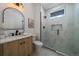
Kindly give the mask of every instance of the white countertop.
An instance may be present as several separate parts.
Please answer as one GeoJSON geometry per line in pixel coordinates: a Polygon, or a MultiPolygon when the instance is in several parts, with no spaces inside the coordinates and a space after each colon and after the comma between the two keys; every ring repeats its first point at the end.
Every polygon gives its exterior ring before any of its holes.
{"type": "Polygon", "coordinates": [[[6,37],[2,39],[0,39],[0,44],[6,43],[7,42],[11,42],[12,41],[21,39],[27,37],[32,36],[32,34],[28,34],[30,33],[21,35],[13,36],[6,37]]]}

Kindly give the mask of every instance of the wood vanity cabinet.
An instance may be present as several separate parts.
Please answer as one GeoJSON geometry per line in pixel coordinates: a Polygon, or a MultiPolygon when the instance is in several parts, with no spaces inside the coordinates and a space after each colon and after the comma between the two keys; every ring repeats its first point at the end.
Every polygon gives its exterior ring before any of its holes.
{"type": "Polygon", "coordinates": [[[9,42],[2,44],[0,44],[0,55],[7,56],[28,56],[32,54],[32,37],[31,36],[29,37],[23,38],[15,41],[9,42]]]}

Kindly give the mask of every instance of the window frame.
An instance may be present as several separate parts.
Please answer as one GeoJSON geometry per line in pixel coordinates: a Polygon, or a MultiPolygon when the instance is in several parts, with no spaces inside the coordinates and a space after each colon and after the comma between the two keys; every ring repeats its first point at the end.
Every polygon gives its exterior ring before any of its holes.
{"type": "Polygon", "coordinates": [[[63,9],[53,12],[50,13],[50,17],[58,17],[64,15],[64,9],[63,9]],[[60,13],[60,14],[59,15],[59,13],[60,13]]]}

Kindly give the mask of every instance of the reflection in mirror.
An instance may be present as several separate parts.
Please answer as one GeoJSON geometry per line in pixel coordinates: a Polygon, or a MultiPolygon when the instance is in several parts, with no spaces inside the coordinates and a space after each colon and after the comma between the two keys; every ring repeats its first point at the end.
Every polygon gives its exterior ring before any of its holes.
{"type": "Polygon", "coordinates": [[[3,15],[3,20],[4,28],[6,29],[13,30],[20,29],[24,29],[24,17],[23,13],[22,13],[16,9],[14,8],[6,8],[5,10],[4,8],[3,15]]]}

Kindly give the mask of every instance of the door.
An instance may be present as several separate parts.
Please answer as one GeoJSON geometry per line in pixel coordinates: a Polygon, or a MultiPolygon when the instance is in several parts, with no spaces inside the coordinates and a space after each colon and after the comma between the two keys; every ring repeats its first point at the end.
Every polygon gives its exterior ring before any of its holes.
{"type": "Polygon", "coordinates": [[[18,41],[15,41],[11,42],[3,44],[3,49],[4,47],[3,52],[4,56],[17,56],[18,54],[18,41]]]}
{"type": "Polygon", "coordinates": [[[0,44],[0,56],[4,55],[3,54],[3,46],[4,45],[0,44]]]}
{"type": "Polygon", "coordinates": [[[27,37],[26,40],[26,45],[28,48],[27,47],[28,52],[28,56],[32,55],[32,37],[27,37]]]}
{"type": "Polygon", "coordinates": [[[52,29],[51,27],[53,22],[54,21],[48,21],[45,25],[45,27],[42,31],[42,39],[43,37],[42,42],[45,44],[43,45],[49,48],[53,49],[55,48],[53,48],[56,42],[57,36],[57,31],[52,29]]]}
{"type": "Polygon", "coordinates": [[[62,36],[62,30],[63,32],[62,28],[63,30],[64,18],[64,13],[61,17],[57,17],[50,19],[47,14],[47,18],[44,20],[43,18],[40,20],[43,20],[43,22],[40,23],[42,24],[41,27],[42,33],[41,31],[42,34],[41,35],[42,39],[41,39],[45,47],[55,50],[58,50],[58,46],[59,48],[63,40],[62,39],[61,34],[62,36]]]}
{"type": "Polygon", "coordinates": [[[22,56],[27,56],[28,54],[28,48],[26,44],[27,43],[25,38],[24,38],[20,40],[19,41],[19,55],[22,56]]]}

